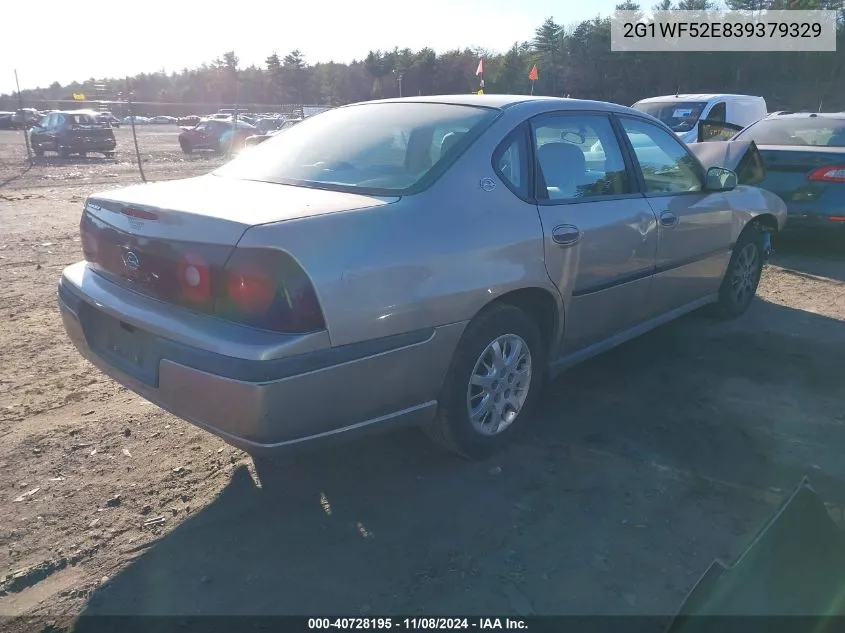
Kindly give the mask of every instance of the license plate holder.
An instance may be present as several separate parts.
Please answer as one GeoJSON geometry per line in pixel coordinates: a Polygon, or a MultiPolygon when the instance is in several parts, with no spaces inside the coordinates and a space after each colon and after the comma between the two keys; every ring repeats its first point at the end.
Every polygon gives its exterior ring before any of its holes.
{"type": "Polygon", "coordinates": [[[84,317],[86,336],[93,351],[110,364],[133,377],[152,386],[157,386],[159,357],[156,353],[153,336],[146,332],[127,323],[91,308],[84,317]]]}

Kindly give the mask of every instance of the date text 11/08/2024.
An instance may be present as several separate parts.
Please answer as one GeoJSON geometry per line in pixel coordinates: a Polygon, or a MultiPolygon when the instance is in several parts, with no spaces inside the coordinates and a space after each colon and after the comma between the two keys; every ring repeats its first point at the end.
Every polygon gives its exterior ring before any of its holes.
{"type": "Polygon", "coordinates": [[[529,627],[524,619],[505,617],[448,618],[440,617],[417,617],[401,618],[379,617],[353,617],[351,618],[309,618],[307,624],[308,630],[330,630],[334,629],[349,630],[431,630],[435,631],[448,630],[525,630],[529,627]]]}

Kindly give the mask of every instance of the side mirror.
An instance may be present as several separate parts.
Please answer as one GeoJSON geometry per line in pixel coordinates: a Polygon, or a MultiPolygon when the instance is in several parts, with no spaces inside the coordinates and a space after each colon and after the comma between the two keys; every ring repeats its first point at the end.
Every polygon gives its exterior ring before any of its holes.
{"type": "Polygon", "coordinates": [[[706,177],[706,190],[714,192],[733,190],[737,186],[738,180],[736,173],[730,170],[720,167],[712,167],[707,170],[706,177]]]}

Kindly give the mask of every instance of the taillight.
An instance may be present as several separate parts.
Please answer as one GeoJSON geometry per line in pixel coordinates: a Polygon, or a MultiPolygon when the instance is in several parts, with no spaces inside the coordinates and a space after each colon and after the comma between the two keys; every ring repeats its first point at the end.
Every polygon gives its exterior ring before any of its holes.
{"type": "Polygon", "coordinates": [[[84,259],[89,262],[96,262],[99,249],[99,242],[98,235],[99,231],[90,220],[87,214],[83,212],[80,221],[80,235],[84,259]]]}
{"type": "Polygon", "coordinates": [[[825,167],[819,168],[810,173],[808,179],[812,181],[837,182],[845,182],[845,166],[829,166],[825,167]]]}
{"type": "Polygon", "coordinates": [[[309,278],[296,261],[287,253],[271,249],[236,248],[226,265],[223,273],[224,281],[218,291],[215,313],[224,318],[251,326],[281,332],[302,333],[325,329],[324,317],[314,288],[309,278]]]}

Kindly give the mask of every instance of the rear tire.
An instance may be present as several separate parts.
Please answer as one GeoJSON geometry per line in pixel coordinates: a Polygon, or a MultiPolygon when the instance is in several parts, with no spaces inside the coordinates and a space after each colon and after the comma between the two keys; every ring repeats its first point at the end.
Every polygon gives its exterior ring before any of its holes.
{"type": "Polygon", "coordinates": [[[190,141],[184,140],[186,141],[180,141],[180,145],[183,152],[183,153],[187,155],[192,153],[193,149],[192,145],[190,141]]]}
{"type": "Polygon", "coordinates": [[[57,148],[57,153],[59,157],[64,158],[68,158],[70,155],[70,153],[67,148],[66,148],[59,146],[57,148]]]}
{"type": "Polygon", "coordinates": [[[450,451],[469,459],[484,459],[511,441],[523,429],[540,392],[546,359],[541,333],[535,321],[521,309],[507,304],[494,303],[485,309],[469,323],[457,347],[441,391],[437,417],[423,428],[429,437],[450,451]]]}
{"type": "Polygon", "coordinates": [[[764,248],[762,231],[757,224],[749,224],[740,235],[737,241],[719,291],[719,298],[712,311],[715,316],[726,320],[736,318],[744,314],[748,309],[755,296],[761,277],[764,259],[764,248]]]}
{"type": "Polygon", "coordinates": [[[115,152],[111,151],[109,152],[105,152],[103,153],[105,158],[109,159],[113,159],[115,156],[115,152]]]}

